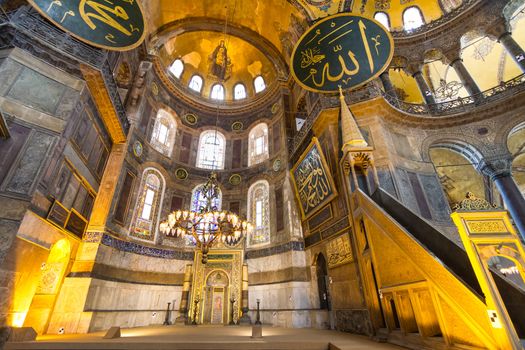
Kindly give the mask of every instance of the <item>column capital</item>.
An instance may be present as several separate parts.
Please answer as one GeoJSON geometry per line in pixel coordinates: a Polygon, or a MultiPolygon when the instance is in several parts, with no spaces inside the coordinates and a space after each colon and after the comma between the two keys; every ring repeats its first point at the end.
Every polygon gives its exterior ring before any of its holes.
{"type": "Polygon", "coordinates": [[[501,37],[505,35],[506,34],[510,34],[511,32],[511,27],[508,21],[503,17],[499,17],[497,21],[494,22],[489,26],[484,29],[484,34],[488,36],[490,39],[499,41],[501,37]]]}
{"type": "Polygon", "coordinates": [[[413,77],[419,73],[421,73],[421,70],[423,66],[423,63],[415,62],[414,63],[410,63],[403,69],[413,77]]]}
{"type": "Polygon", "coordinates": [[[496,156],[482,159],[478,164],[476,168],[478,171],[484,175],[489,176],[491,180],[495,180],[502,177],[506,177],[511,176],[512,170],[512,157],[510,153],[504,155],[496,156]]]}

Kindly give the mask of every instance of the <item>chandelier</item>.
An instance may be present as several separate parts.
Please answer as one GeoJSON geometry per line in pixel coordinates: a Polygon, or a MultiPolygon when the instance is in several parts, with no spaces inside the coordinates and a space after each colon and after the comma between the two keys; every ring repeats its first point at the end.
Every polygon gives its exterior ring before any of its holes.
{"type": "Polygon", "coordinates": [[[169,214],[167,220],[160,223],[159,230],[167,236],[183,238],[189,235],[196,241],[197,247],[201,249],[202,255],[202,263],[206,264],[208,260],[207,254],[215,241],[219,240],[228,245],[236,245],[245,236],[253,230],[252,225],[247,221],[240,219],[237,214],[227,211],[220,211],[214,204],[219,197],[220,190],[217,179],[217,175],[213,170],[209,176],[207,181],[202,188],[202,194],[205,200],[205,205],[200,207],[197,211],[178,210],[169,214]]]}

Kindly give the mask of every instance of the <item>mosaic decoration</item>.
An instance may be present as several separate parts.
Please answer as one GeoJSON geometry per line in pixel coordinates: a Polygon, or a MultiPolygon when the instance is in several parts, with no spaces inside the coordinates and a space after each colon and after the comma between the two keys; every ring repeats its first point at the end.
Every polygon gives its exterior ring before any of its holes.
{"type": "Polygon", "coordinates": [[[208,58],[209,62],[209,75],[219,79],[221,81],[226,81],[230,78],[232,70],[232,65],[230,57],[228,57],[227,50],[224,40],[221,40],[219,44],[208,58]]]}
{"type": "Polygon", "coordinates": [[[476,197],[472,192],[467,192],[465,199],[458,203],[453,206],[452,211],[471,211],[488,210],[492,210],[498,207],[494,204],[491,204],[487,201],[485,199],[476,197]]]}
{"type": "Polygon", "coordinates": [[[142,245],[136,242],[127,241],[116,238],[106,234],[104,234],[101,243],[106,246],[113,248],[120,251],[132,253],[146,256],[166,259],[187,260],[191,261],[194,257],[194,252],[171,250],[157,248],[154,248],[142,245]]]}
{"type": "Polygon", "coordinates": [[[394,46],[391,34],[378,22],[372,19],[347,13],[341,13],[321,20],[305,32],[296,45],[291,58],[292,75],[299,85],[308,90],[316,92],[332,93],[338,91],[340,85],[345,89],[356,88],[378,77],[389,65],[394,53],[394,46]]]}
{"type": "Polygon", "coordinates": [[[463,87],[463,84],[456,81],[452,81],[448,83],[443,79],[440,79],[440,84],[438,88],[436,89],[434,93],[436,98],[440,100],[448,100],[457,97],[460,89],[463,87]]]}
{"type": "Polygon", "coordinates": [[[191,125],[195,125],[197,123],[198,119],[196,115],[191,113],[187,113],[189,114],[184,115],[184,117],[183,117],[187,124],[191,125]]]}
{"type": "Polygon", "coordinates": [[[275,159],[273,163],[273,166],[272,167],[275,172],[279,172],[277,171],[281,170],[282,162],[280,159],[275,159]]]}
{"type": "Polygon", "coordinates": [[[118,5],[106,0],[53,0],[29,0],[30,4],[43,16],[61,29],[87,44],[114,51],[125,51],[133,49],[141,44],[146,34],[145,21],[139,1],[119,1],[118,5]]]}
{"type": "Polygon", "coordinates": [[[390,0],[375,0],[375,9],[378,10],[386,10],[390,9],[390,0]]]}
{"type": "Polygon", "coordinates": [[[133,152],[135,156],[139,158],[142,156],[143,152],[143,146],[141,142],[139,141],[135,141],[133,145],[133,152]]]}
{"type": "Polygon", "coordinates": [[[151,90],[153,94],[153,95],[157,96],[159,94],[159,90],[158,85],[154,82],[152,82],[151,85],[151,90]]]}
{"type": "Polygon", "coordinates": [[[485,59],[492,51],[495,45],[495,41],[493,41],[487,37],[486,37],[478,41],[474,46],[474,50],[472,54],[472,57],[476,60],[481,61],[485,61],[485,59]]]}
{"type": "Polygon", "coordinates": [[[163,183],[156,170],[149,169],[144,172],[141,188],[135,209],[133,223],[130,229],[130,236],[149,241],[154,241],[156,230],[158,212],[160,208],[160,202],[163,191],[163,183]]]}
{"type": "Polygon", "coordinates": [[[175,172],[176,177],[180,180],[184,180],[188,178],[188,173],[186,169],[182,168],[177,168],[175,172]]]}
{"type": "Polygon", "coordinates": [[[332,268],[354,261],[353,256],[349,238],[349,235],[344,234],[328,242],[326,249],[328,258],[328,267],[332,268]]]}
{"type": "Polygon", "coordinates": [[[233,185],[233,186],[237,186],[241,183],[242,179],[241,175],[237,174],[232,174],[229,179],[229,183],[233,185]]]}
{"type": "Polygon", "coordinates": [[[239,121],[235,121],[237,122],[234,122],[231,126],[232,131],[242,131],[244,127],[243,123],[239,121]]]}
{"type": "Polygon", "coordinates": [[[318,140],[314,137],[309,146],[292,169],[291,173],[296,193],[300,203],[300,207],[303,219],[309,217],[323,207],[334,198],[337,194],[330,171],[318,140]]]}

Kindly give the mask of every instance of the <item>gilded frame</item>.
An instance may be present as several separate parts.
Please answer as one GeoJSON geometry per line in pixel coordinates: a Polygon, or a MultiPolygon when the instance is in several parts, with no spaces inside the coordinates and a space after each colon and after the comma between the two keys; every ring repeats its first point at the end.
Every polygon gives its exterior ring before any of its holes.
{"type": "Polygon", "coordinates": [[[317,138],[313,137],[311,142],[305,151],[301,155],[299,159],[290,171],[291,177],[292,179],[296,197],[299,202],[299,206],[301,213],[302,219],[305,220],[309,218],[323,208],[333,200],[338,194],[337,190],[335,187],[335,183],[332,176],[321,146],[317,138]],[[302,205],[296,180],[294,174],[296,170],[302,163],[306,157],[315,146],[318,151],[323,169],[331,189],[332,193],[327,197],[322,200],[317,206],[307,213],[305,211],[302,205]]]}

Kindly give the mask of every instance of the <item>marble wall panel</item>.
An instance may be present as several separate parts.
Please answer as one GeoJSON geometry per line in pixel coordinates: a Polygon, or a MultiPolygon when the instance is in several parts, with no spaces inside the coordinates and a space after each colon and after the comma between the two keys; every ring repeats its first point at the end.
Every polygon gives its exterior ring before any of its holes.
{"type": "Polygon", "coordinates": [[[26,68],[24,68],[19,75],[7,93],[7,96],[19,101],[25,105],[54,116],[62,97],[68,88],[64,85],[41,74],[33,70],[26,68]]]}
{"type": "Polygon", "coordinates": [[[396,150],[397,154],[404,158],[409,159],[414,159],[414,152],[412,147],[407,136],[393,132],[392,131],[391,135],[393,142],[396,146],[396,150]]]}
{"type": "Polygon", "coordinates": [[[313,309],[315,304],[313,299],[318,296],[312,291],[311,282],[288,282],[284,283],[278,283],[265,285],[251,286],[249,288],[249,309],[256,309],[257,305],[256,302],[258,298],[260,301],[260,308],[263,310],[271,310],[275,311],[282,310],[307,309],[305,310],[313,309]]]}
{"type": "Polygon", "coordinates": [[[19,74],[23,69],[23,65],[11,59],[3,59],[0,62],[0,95],[4,96],[7,92],[16,79],[19,74]]]}
{"type": "Polygon", "coordinates": [[[445,197],[438,179],[435,175],[429,175],[419,174],[419,180],[425,192],[428,203],[431,209],[432,215],[433,220],[444,222],[445,221],[450,221],[450,213],[449,206],[448,202],[445,197]]]}
{"type": "Polygon", "coordinates": [[[387,167],[378,167],[378,169],[377,169],[380,186],[383,189],[391,195],[396,198],[397,198],[397,194],[390,169],[387,167]]]}
{"type": "Polygon", "coordinates": [[[405,170],[400,168],[396,168],[395,173],[399,191],[402,202],[410,209],[415,213],[419,213],[416,199],[414,195],[410,181],[405,170]]]}
{"type": "Polygon", "coordinates": [[[41,132],[34,132],[30,137],[27,143],[27,146],[24,152],[13,171],[9,181],[6,187],[7,191],[19,194],[28,195],[30,194],[36,182],[39,171],[45,158],[55,141],[55,137],[41,132]]]}

